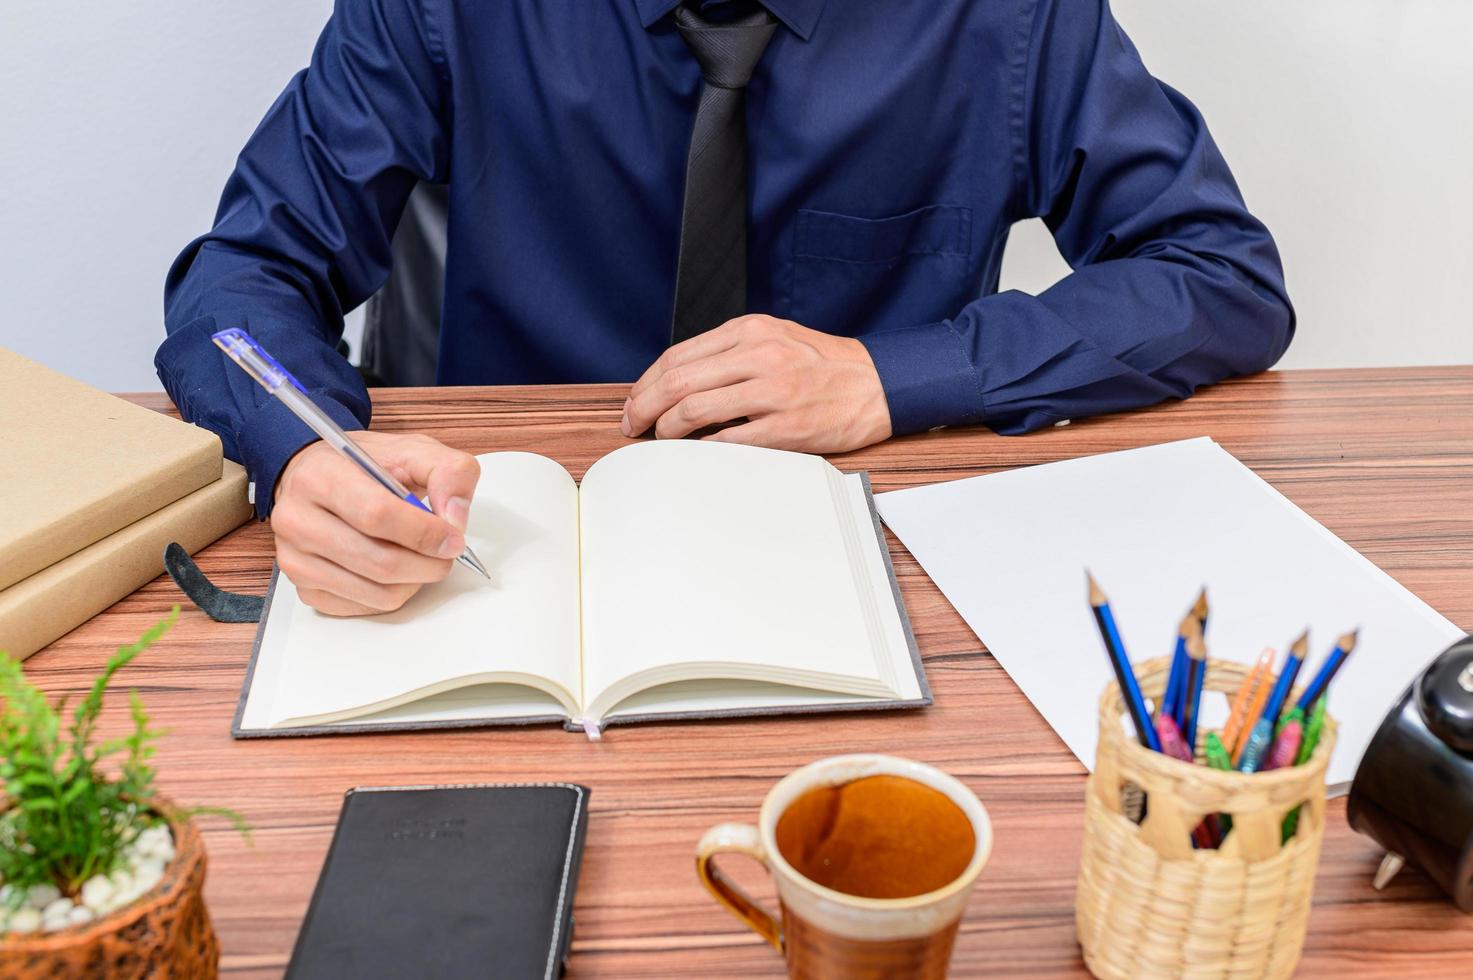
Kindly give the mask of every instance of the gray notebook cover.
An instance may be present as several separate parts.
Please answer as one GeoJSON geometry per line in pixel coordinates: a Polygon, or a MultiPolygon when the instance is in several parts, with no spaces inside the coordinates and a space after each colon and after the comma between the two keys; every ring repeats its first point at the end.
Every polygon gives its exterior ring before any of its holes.
{"type": "MultiPolygon", "coordinates": [[[[920,698],[912,700],[867,700],[813,705],[727,709],[698,712],[659,712],[608,718],[601,727],[643,722],[860,711],[888,710],[929,706],[933,701],[910,621],[900,591],[867,474],[860,473],[878,546],[883,560],[921,694],[920,698]]],[[[241,723],[270,612],[279,570],[273,566],[271,582],[231,729],[233,738],[242,739],[490,727],[558,722],[571,731],[583,731],[560,714],[535,715],[490,719],[470,719],[436,722],[365,722],[278,729],[242,729],[241,723]]]]}

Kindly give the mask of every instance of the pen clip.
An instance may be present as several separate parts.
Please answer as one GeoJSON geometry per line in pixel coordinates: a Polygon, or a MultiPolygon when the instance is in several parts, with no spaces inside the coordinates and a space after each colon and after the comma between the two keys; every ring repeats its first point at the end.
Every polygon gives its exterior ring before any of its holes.
{"type": "Polygon", "coordinates": [[[222,351],[266,389],[273,394],[287,382],[306,395],[307,390],[289,371],[259,345],[250,335],[240,328],[230,328],[213,334],[211,339],[222,351]]]}

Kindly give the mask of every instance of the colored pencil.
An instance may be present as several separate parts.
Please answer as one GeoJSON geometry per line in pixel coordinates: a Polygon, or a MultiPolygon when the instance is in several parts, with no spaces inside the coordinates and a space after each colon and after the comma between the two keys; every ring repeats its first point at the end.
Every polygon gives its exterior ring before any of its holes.
{"type": "Polygon", "coordinates": [[[1222,731],[1221,743],[1230,760],[1246,727],[1245,723],[1250,710],[1261,713],[1262,703],[1267,697],[1271,686],[1272,668],[1275,652],[1272,648],[1264,648],[1255,665],[1239,688],[1232,705],[1229,718],[1222,731]]]}
{"type": "Polygon", "coordinates": [[[1308,715],[1315,704],[1325,693],[1329,684],[1356,646],[1359,630],[1354,630],[1341,636],[1325,662],[1304,690],[1297,704],[1308,715]]]}
{"type": "MultiPolygon", "coordinates": [[[[1233,767],[1231,757],[1217,733],[1209,731],[1205,739],[1204,755],[1207,765],[1211,768],[1229,772],[1233,767]]],[[[1217,814],[1215,831],[1219,846],[1232,827],[1232,817],[1227,814],[1217,814]]]]}
{"type": "Polygon", "coordinates": [[[1292,717],[1284,725],[1281,731],[1277,734],[1270,750],[1260,770],[1265,771],[1287,767],[1293,765],[1302,742],[1303,732],[1303,722],[1297,717],[1292,717]]]}
{"type": "Polygon", "coordinates": [[[1155,717],[1158,719],[1164,715],[1178,723],[1179,716],[1180,694],[1184,679],[1186,667],[1186,641],[1184,632],[1179,632],[1173,653],[1166,686],[1160,702],[1156,708],[1155,717]]]}
{"type": "Polygon", "coordinates": [[[1160,742],[1150,717],[1106,597],[1092,576],[1087,571],[1088,598],[1125,702],[1141,744],[1155,751],[1160,751],[1160,742]]]}
{"type": "Polygon", "coordinates": [[[1286,657],[1285,664],[1260,716],[1260,720],[1266,719],[1275,726],[1292,693],[1293,686],[1308,650],[1308,629],[1291,645],[1286,657]]]}
{"type": "MultiPolygon", "coordinates": [[[[1322,697],[1315,704],[1305,725],[1304,734],[1295,761],[1295,765],[1303,765],[1309,760],[1318,744],[1324,728],[1328,700],[1322,697]]],[[[1302,808],[1297,806],[1285,816],[1281,830],[1281,842],[1286,842],[1295,835],[1302,808]]]]}
{"type": "Polygon", "coordinates": [[[1283,732],[1290,721],[1298,721],[1301,726],[1301,731],[1307,720],[1302,710],[1296,706],[1283,714],[1277,723],[1274,730],[1274,734],[1275,740],[1283,732]]]}
{"type": "Polygon", "coordinates": [[[1188,667],[1185,685],[1182,695],[1183,701],[1181,733],[1190,751],[1195,752],[1201,697],[1205,680],[1206,666],[1206,648],[1203,639],[1200,621],[1189,615],[1182,625],[1187,634],[1188,667]]]}
{"type": "MultiPolygon", "coordinates": [[[[1168,714],[1162,714],[1156,718],[1155,725],[1163,753],[1184,762],[1191,763],[1195,761],[1193,751],[1184,739],[1173,718],[1168,714]]],[[[1197,848],[1210,849],[1218,846],[1220,839],[1216,832],[1216,825],[1209,814],[1191,832],[1193,846],[1197,848]]],[[[1196,625],[1196,621],[1193,617],[1188,618],[1196,625]]]]}
{"type": "MultiPolygon", "coordinates": [[[[1170,714],[1180,730],[1182,723],[1183,694],[1187,667],[1186,636],[1185,621],[1179,629],[1168,678],[1168,682],[1162,700],[1162,705],[1157,708],[1157,715],[1163,710],[1170,714]]],[[[1188,616],[1197,619],[1204,629],[1208,610],[1205,586],[1189,611],[1188,616]]]]}
{"type": "Polygon", "coordinates": [[[1210,768],[1227,771],[1233,769],[1231,760],[1222,741],[1216,732],[1208,732],[1205,741],[1205,755],[1206,763],[1210,768]]]}
{"type": "Polygon", "coordinates": [[[1221,842],[1221,835],[1217,828],[1217,814],[1206,814],[1191,832],[1191,837],[1194,847],[1198,849],[1217,849],[1221,842]]]}
{"type": "Polygon", "coordinates": [[[1168,715],[1162,715],[1155,720],[1155,727],[1162,747],[1161,752],[1179,760],[1190,763],[1194,761],[1193,753],[1184,740],[1174,720],[1168,715]]]}
{"type": "Polygon", "coordinates": [[[1305,733],[1295,765],[1301,765],[1308,761],[1320,741],[1324,729],[1327,706],[1325,699],[1321,698],[1315,704],[1306,722],[1305,733]]]}

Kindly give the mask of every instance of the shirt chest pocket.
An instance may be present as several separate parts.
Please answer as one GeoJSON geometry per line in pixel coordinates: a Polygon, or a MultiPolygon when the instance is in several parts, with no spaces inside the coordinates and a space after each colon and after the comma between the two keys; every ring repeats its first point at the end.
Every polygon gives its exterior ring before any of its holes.
{"type": "Polygon", "coordinates": [[[893,216],[873,218],[809,209],[799,210],[794,228],[789,299],[791,318],[810,328],[851,336],[885,329],[922,324],[954,316],[966,302],[971,261],[971,208],[938,204],[893,216]]]}

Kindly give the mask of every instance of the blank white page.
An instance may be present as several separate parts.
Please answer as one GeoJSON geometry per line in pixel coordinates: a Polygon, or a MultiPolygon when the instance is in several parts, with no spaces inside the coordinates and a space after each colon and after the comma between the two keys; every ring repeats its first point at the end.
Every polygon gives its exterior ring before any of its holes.
{"type": "Polygon", "coordinates": [[[1283,651],[1305,626],[1311,627],[1311,651],[1299,679],[1310,679],[1342,632],[1361,626],[1359,645],[1332,684],[1329,712],[1339,723],[1339,740],[1326,778],[1331,785],[1349,780],[1384,714],[1424,665],[1463,633],[1263,481],[1210,439],[1200,438],[877,495],[877,507],[885,520],[996,658],[1081,761],[1092,768],[1097,738],[1097,700],[1112,674],[1086,598],[1085,569],[1091,569],[1107,594],[1128,650],[1136,663],[1171,653],[1177,626],[1203,584],[1208,587],[1211,610],[1207,638],[1211,656],[1251,663],[1265,645],[1283,651]]]}
{"type": "Polygon", "coordinates": [[[589,705],[614,682],[643,670],[685,662],[706,665],[705,678],[764,675],[780,681],[788,668],[867,680],[875,696],[893,686],[888,656],[882,665],[859,595],[860,571],[850,565],[838,507],[844,485],[841,475],[819,457],[749,447],[696,441],[640,443],[609,454],[589,469],[582,484],[584,685],[589,705]]]}
{"type": "Polygon", "coordinates": [[[302,604],[289,584],[279,580],[261,656],[270,649],[280,657],[271,724],[344,712],[373,704],[381,711],[455,685],[463,679],[490,673],[517,673],[542,676],[563,687],[572,701],[579,699],[578,564],[577,489],[568,473],[554,461],[533,454],[508,452],[480,455],[481,476],[471,509],[467,540],[490,574],[490,581],[457,564],[447,579],[426,587],[395,613],[355,618],[327,617],[302,604]],[[280,622],[288,630],[280,643],[270,645],[280,606],[291,613],[280,622]]]}

